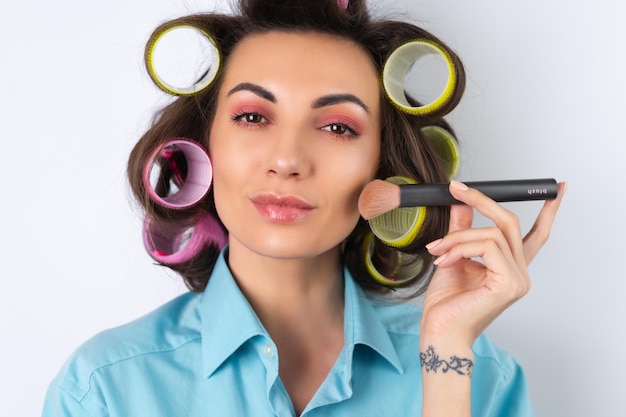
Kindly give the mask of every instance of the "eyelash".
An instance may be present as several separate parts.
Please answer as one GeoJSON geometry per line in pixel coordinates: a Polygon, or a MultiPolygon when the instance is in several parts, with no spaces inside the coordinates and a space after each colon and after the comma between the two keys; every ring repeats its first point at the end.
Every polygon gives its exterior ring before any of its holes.
{"type": "MultiPolygon", "coordinates": [[[[264,124],[269,122],[268,118],[257,112],[244,111],[234,114],[231,118],[232,122],[236,124],[240,124],[245,127],[250,128],[258,127],[256,125],[264,124]],[[256,122],[245,120],[250,117],[256,117],[262,119],[256,122]]],[[[355,139],[359,137],[360,133],[345,123],[337,122],[331,122],[320,129],[337,138],[344,139],[355,139]],[[331,129],[338,128],[344,129],[344,133],[336,133],[331,129]]]]}
{"type": "Polygon", "coordinates": [[[256,112],[243,111],[232,115],[231,120],[236,124],[240,124],[246,127],[252,128],[259,124],[268,122],[268,119],[264,116],[256,112]],[[263,120],[257,122],[252,122],[244,119],[244,118],[255,116],[263,120]]]}
{"type": "Polygon", "coordinates": [[[334,136],[338,138],[345,139],[355,139],[359,137],[360,133],[346,124],[344,123],[333,122],[326,125],[322,127],[322,131],[323,130],[334,136]],[[338,127],[346,130],[340,134],[332,131],[333,127],[338,127]]]}

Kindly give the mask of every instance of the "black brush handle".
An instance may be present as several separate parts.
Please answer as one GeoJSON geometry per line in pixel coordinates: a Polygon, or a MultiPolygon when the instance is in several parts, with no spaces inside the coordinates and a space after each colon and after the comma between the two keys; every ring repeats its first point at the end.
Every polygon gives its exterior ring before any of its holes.
{"type": "MultiPolygon", "coordinates": [[[[487,181],[465,182],[466,186],[476,189],[497,202],[505,202],[556,199],[558,189],[556,180],[552,178],[543,178],[541,179],[530,179],[487,181]]],[[[400,207],[433,206],[443,206],[463,203],[453,198],[449,191],[449,183],[437,183],[433,184],[400,184],[400,207]]]]}

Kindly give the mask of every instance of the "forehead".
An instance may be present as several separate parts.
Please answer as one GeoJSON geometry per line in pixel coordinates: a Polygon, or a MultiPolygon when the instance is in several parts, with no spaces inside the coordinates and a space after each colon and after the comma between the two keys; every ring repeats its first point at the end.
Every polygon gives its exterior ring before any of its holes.
{"type": "Polygon", "coordinates": [[[265,33],[250,35],[239,42],[231,54],[226,65],[224,77],[224,83],[246,81],[275,83],[279,80],[298,83],[326,85],[328,89],[348,90],[377,97],[380,92],[379,74],[367,52],[353,41],[335,36],[313,32],[291,32],[274,31],[265,33]]]}

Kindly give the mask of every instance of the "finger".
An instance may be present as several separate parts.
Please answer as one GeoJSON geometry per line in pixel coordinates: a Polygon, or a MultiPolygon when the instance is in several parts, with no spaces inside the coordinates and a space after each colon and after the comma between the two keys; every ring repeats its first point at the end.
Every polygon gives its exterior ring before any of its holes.
{"type": "Polygon", "coordinates": [[[496,226],[501,230],[510,248],[511,252],[519,264],[526,264],[522,239],[522,235],[518,217],[513,213],[502,206],[479,191],[468,187],[464,184],[453,180],[450,184],[450,191],[453,197],[469,206],[474,208],[486,217],[493,221],[496,226]]]}
{"type": "Polygon", "coordinates": [[[449,233],[452,232],[471,228],[473,221],[473,208],[465,205],[453,205],[450,210],[449,233]]]}
{"type": "Polygon", "coordinates": [[[464,243],[487,240],[492,240],[497,243],[498,246],[501,251],[510,253],[510,248],[501,230],[494,226],[493,227],[477,228],[473,228],[461,230],[449,233],[445,237],[426,246],[427,249],[432,255],[439,256],[445,253],[455,246],[464,243]]]}
{"type": "Polygon", "coordinates": [[[462,243],[453,247],[446,253],[435,260],[435,264],[440,268],[444,268],[451,267],[461,260],[465,259],[480,258],[484,267],[488,272],[486,276],[488,279],[493,290],[497,287],[501,290],[507,288],[511,291],[505,291],[508,297],[518,297],[527,292],[530,286],[530,282],[525,265],[520,266],[508,251],[503,252],[495,241],[489,239],[462,243]]]}
{"type": "Polygon", "coordinates": [[[560,205],[567,188],[567,182],[562,182],[558,184],[557,199],[546,201],[533,225],[528,233],[523,240],[524,255],[527,265],[531,262],[541,248],[549,238],[551,228],[560,205]]]}

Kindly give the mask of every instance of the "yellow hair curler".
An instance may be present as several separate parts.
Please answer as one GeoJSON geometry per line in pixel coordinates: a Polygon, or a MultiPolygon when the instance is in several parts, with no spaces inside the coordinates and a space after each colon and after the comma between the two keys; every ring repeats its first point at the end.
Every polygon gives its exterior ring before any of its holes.
{"type": "Polygon", "coordinates": [[[399,286],[407,282],[416,277],[419,272],[423,269],[423,260],[416,255],[409,254],[398,251],[396,252],[398,257],[396,266],[392,272],[387,276],[382,275],[374,266],[371,259],[374,247],[374,235],[370,232],[364,240],[365,254],[365,262],[367,271],[375,280],[384,285],[389,286],[399,286]]]}
{"type": "Polygon", "coordinates": [[[424,39],[416,39],[400,46],[392,52],[385,63],[382,76],[384,89],[391,103],[404,112],[413,115],[426,116],[435,112],[445,106],[451,99],[455,90],[458,76],[450,54],[435,42],[424,39]],[[440,95],[430,103],[419,106],[412,106],[407,99],[404,87],[404,80],[409,70],[419,59],[432,54],[439,55],[444,59],[448,72],[448,79],[444,88],[440,95]]]}
{"type": "MultiPolygon", "coordinates": [[[[408,207],[396,208],[373,218],[369,220],[369,226],[373,233],[382,241],[389,246],[398,248],[407,246],[413,242],[415,238],[419,233],[425,220],[427,207],[408,207]]],[[[414,184],[417,182],[409,178],[398,176],[393,176],[384,180],[397,185],[406,184],[414,184]]]]}
{"type": "Polygon", "coordinates": [[[182,96],[192,96],[202,91],[210,86],[215,79],[219,70],[221,62],[221,58],[219,49],[215,40],[210,34],[198,27],[187,24],[173,24],[170,26],[166,26],[152,35],[147,44],[144,58],[146,67],[149,75],[153,82],[162,90],[168,94],[182,96]],[[206,72],[201,76],[199,80],[189,86],[176,86],[165,80],[155,67],[154,59],[157,46],[164,38],[168,34],[180,29],[192,29],[198,32],[208,40],[208,52],[205,57],[208,64],[206,72]]]}
{"type": "Polygon", "coordinates": [[[427,126],[421,129],[425,136],[430,142],[437,153],[443,160],[448,168],[448,175],[451,179],[455,177],[460,163],[460,152],[456,140],[452,134],[444,128],[437,126],[427,126]]]}

